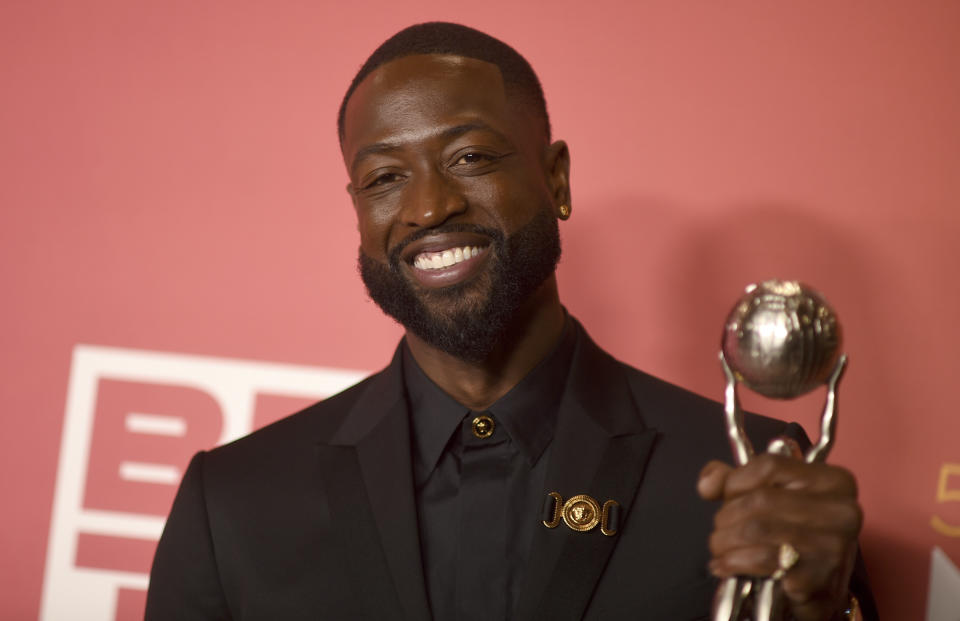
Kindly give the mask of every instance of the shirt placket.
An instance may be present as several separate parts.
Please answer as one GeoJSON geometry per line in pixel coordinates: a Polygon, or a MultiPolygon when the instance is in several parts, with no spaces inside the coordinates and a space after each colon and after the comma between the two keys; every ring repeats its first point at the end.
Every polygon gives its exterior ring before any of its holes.
{"type": "Polygon", "coordinates": [[[508,447],[507,436],[490,412],[477,413],[471,412],[463,420],[460,431],[462,452],[458,516],[459,524],[457,582],[456,588],[457,616],[458,621],[493,621],[507,618],[507,578],[505,571],[507,537],[507,493],[508,447]]]}

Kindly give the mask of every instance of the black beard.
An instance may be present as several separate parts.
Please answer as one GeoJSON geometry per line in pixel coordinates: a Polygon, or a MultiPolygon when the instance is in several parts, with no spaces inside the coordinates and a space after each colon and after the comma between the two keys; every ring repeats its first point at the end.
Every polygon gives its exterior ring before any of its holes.
{"type": "Polygon", "coordinates": [[[556,269],[561,253],[558,224],[551,210],[543,209],[536,214],[530,222],[507,238],[498,230],[467,224],[449,224],[418,231],[392,249],[386,266],[360,251],[358,264],[361,277],[371,298],[383,311],[425,342],[438,349],[468,362],[481,362],[491,353],[520,307],[556,269]],[[465,282],[438,289],[426,289],[412,282],[401,271],[401,253],[407,245],[426,235],[450,232],[472,232],[491,238],[489,267],[465,282]]]}

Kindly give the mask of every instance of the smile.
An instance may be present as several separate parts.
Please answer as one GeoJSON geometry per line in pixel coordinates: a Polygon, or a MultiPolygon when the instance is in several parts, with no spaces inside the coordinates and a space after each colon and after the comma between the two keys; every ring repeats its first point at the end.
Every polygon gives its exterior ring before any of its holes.
{"type": "Polygon", "coordinates": [[[448,249],[436,252],[423,252],[416,255],[413,261],[413,265],[418,269],[423,270],[437,270],[456,265],[462,263],[478,256],[482,249],[477,246],[462,246],[448,249]]]}

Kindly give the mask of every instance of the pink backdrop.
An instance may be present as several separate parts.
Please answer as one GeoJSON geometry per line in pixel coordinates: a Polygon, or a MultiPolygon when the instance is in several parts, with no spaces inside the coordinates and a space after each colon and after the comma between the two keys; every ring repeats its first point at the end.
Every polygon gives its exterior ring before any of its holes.
{"type": "MultiPolygon", "coordinates": [[[[126,454],[178,461],[226,436],[228,387],[243,385],[254,427],[310,397],[291,378],[315,368],[374,370],[387,362],[400,331],[365,298],[354,267],[357,237],[335,135],[334,116],[343,91],[367,52],[402,25],[432,19],[463,21],[501,37],[526,54],[544,83],[556,135],[567,140],[572,152],[573,218],[561,227],[566,249],[559,276],[563,300],[604,347],[645,370],[718,399],[722,390],[715,355],[723,317],[745,283],[772,276],[801,278],[826,292],[845,324],[851,366],[841,390],[840,438],[832,460],[856,470],[867,515],[862,543],[885,619],[919,619],[926,604],[930,552],[935,545],[960,562],[960,420],[955,413],[960,259],[960,4],[951,1],[903,3],[637,2],[487,2],[455,9],[433,2],[286,2],[89,2],[4,3],[0,10],[0,167],[0,285],[3,291],[0,384],[3,518],[0,617],[36,619],[43,599],[82,603],[82,597],[51,577],[53,514],[70,515],[70,477],[80,476],[84,512],[60,561],[80,570],[73,588],[109,569],[117,577],[116,614],[71,602],[72,619],[136,618],[143,599],[136,585],[153,549],[149,534],[172,500],[172,483],[129,483],[114,472],[126,454]],[[116,417],[137,400],[181,410],[187,421],[169,447],[134,441],[130,420],[116,417]],[[79,423],[85,377],[99,378],[89,429],[79,423]],[[177,379],[177,373],[214,378],[226,392],[177,379]],[[61,441],[75,424],[91,433],[89,441],[61,441]],[[128,520],[131,536],[118,537],[107,519],[128,520]],[[146,359],[146,386],[130,380],[146,359]],[[187,353],[211,357],[194,371],[187,353]]],[[[813,433],[821,393],[792,405],[753,401],[748,406],[799,420],[813,433]]]]}

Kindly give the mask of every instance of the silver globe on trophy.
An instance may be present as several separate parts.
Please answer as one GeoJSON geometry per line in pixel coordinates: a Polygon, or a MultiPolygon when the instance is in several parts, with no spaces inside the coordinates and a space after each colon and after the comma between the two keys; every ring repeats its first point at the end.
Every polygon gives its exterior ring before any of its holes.
{"type": "MultiPolygon", "coordinates": [[[[726,378],[725,399],[725,420],[728,436],[737,465],[745,465],[755,453],[743,427],[743,415],[738,396],[738,385],[742,384],[763,396],[778,399],[788,399],[800,396],[826,383],[827,395],[821,418],[819,440],[804,454],[794,439],[782,436],[771,441],[766,451],[804,460],[809,463],[825,460],[833,444],[837,420],[837,387],[846,365],[846,356],[841,353],[842,333],[835,313],[819,293],[797,281],[768,280],[748,287],[727,318],[723,332],[720,360],[726,378]]],[[[716,593],[713,608],[713,621],[738,621],[751,612],[753,621],[770,621],[781,618],[782,596],[778,582],[798,559],[797,552],[790,544],[780,546],[777,572],[767,578],[733,577],[723,580],[716,593]]]]}

